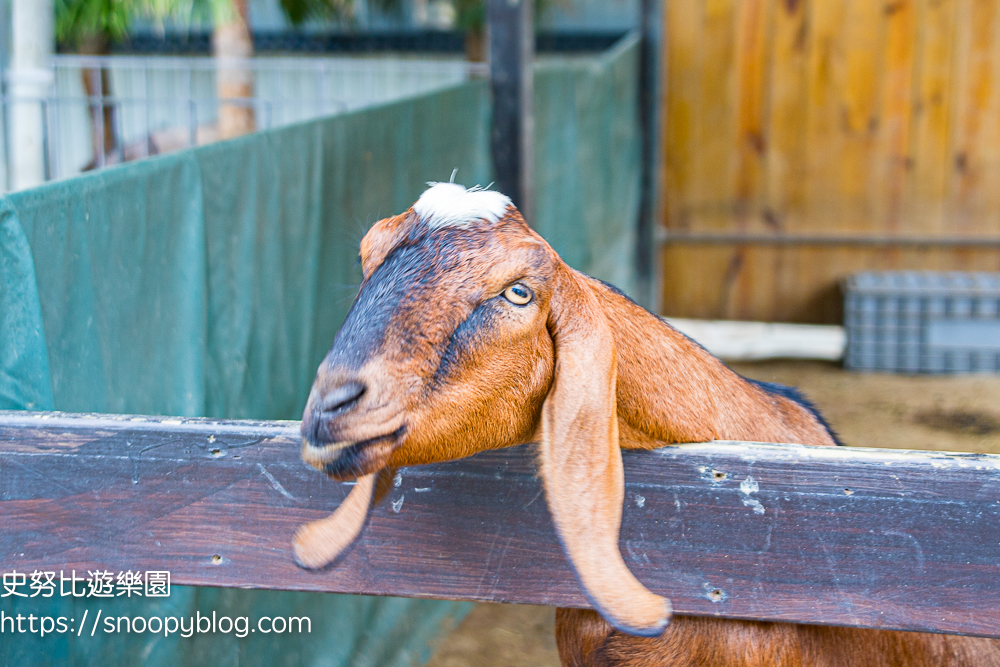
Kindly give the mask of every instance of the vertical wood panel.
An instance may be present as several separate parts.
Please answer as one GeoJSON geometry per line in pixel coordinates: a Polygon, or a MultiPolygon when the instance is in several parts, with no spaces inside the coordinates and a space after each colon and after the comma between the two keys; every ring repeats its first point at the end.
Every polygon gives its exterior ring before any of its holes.
{"type": "Polygon", "coordinates": [[[764,129],[767,46],[768,30],[766,24],[770,2],[766,0],[744,0],[740,5],[737,36],[736,97],[737,129],[735,151],[737,159],[734,194],[737,204],[736,212],[737,222],[745,225],[751,207],[759,203],[766,141],[764,129]]]}
{"type": "Polygon", "coordinates": [[[909,171],[904,198],[903,215],[909,229],[916,233],[942,233],[946,231],[944,208],[947,192],[947,175],[950,171],[949,145],[950,133],[952,77],[954,62],[956,13],[959,0],[922,0],[920,10],[915,58],[917,62],[913,116],[913,134],[911,146],[912,167],[909,171]]]}
{"type": "Polygon", "coordinates": [[[885,41],[885,79],[878,142],[878,159],[872,193],[875,211],[870,227],[887,232],[898,232],[902,226],[901,215],[903,185],[910,162],[909,149],[910,139],[909,132],[912,104],[912,85],[914,61],[914,13],[913,0],[893,0],[883,8],[887,18],[885,41]]]}
{"type": "Polygon", "coordinates": [[[962,44],[959,63],[955,76],[957,83],[957,112],[955,133],[954,164],[951,181],[951,215],[954,228],[960,231],[978,231],[996,227],[990,224],[997,216],[995,193],[998,187],[997,180],[990,181],[989,176],[995,176],[996,134],[997,92],[994,78],[997,67],[995,46],[998,20],[997,0],[972,0],[968,9],[968,23],[960,27],[962,44]]]}
{"type": "Polygon", "coordinates": [[[806,102],[806,64],[810,32],[804,0],[781,0],[775,9],[772,23],[774,52],[771,64],[770,110],[766,159],[766,206],[762,214],[765,226],[777,231],[796,227],[796,221],[801,219],[805,196],[804,189],[806,168],[803,149],[806,135],[806,116],[803,112],[806,102]]]}
{"type": "Polygon", "coordinates": [[[838,173],[839,181],[827,204],[834,213],[833,225],[842,230],[858,231],[864,229],[871,214],[869,195],[877,131],[883,121],[876,102],[880,86],[884,85],[882,47],[886,29],[886,9],[881,3],[868,0],[850,0],[844,30],[844,76],[839,113],[841,141],[840,152],[832,162],[831,168],[838,173]]]}
{"type": "Polygon", "coordinates": [[[733,149],[737,110],[734,101],[733,71],[734,67],[735,0],[704,0],[704,12],[702,36],[700,47],[701,88],[697,108],[697,126],[694,163],[695,173],[692,189],[694,211],[711,210],[721,206],[729,210],[732,206],[731,195],[732,170],[735,160],[733,149]]]}
{"type": "MultiPolygon", "coordinates": [[[[736,41],[736,95],[737,125],[735,152],[736,158],[734,181],[734,224],[738,229],[748,230],[762,202],[762,190],[767,138],[764,131],[764,120],[767,109],[766,89],[767,83],[767,69],[770,2],[766,0],[743,0],[739,7],[736,41]]],[[[756,249],[742,250],[743,274],[733,274],[734,285],[728,291],[730,298],[747,305],[755,303],[756,291],[752,286],[773,281],[772,265],[759,265],[756,249]]]]}
{"type": "Polygon", "coordinates": [[[698,123],[698,101],[700,97],[700,48],[702,5],[698,2],[669,2],[665,12],[669,33],[664,41],[664,68],[667,72],[665,85],[661,89],[666,93],[661,108],[662,135],[664,143],[662,154],[664,166],[661,184],[665,209],[664,219],[669,227],[684,228],[686,223],[683,217],[690,208],[694,163],[696,156],[696,131],[698,123]]]}
{"type": "Polygon", "coordinates": [[[838,200],[831,192],[831,184],[840,181],[836,156],[840,153],[841,131],[840,93],[843,87],[842,68],[842,32],[845,4],[842,0],[828,2],[818,1],[811,2],[811,39],[807,70],[807,105],[802,111],[807,117],[807,129],[804,149],[807,156],[807,171],[805,175],[806,203],[806,217],[802,220],[804,230],[816,223],[829,230],[838,223],[832,212],[838,200]]]}
{"type": "MultiPolygon", "coordinates": [[[[731,233],[919,235],[1000,234],[1000,0],[676,0],[668,2],[665,50],[668,84],[664,97],[665,221],[670,230],[731,233]]],[[[992,269],[1000,256],[997,250],[727,245],[679,244],[665,248],[663,310],[668,315],[835,322],[840,312],[837,280],[861,268],[992,269]]]]}

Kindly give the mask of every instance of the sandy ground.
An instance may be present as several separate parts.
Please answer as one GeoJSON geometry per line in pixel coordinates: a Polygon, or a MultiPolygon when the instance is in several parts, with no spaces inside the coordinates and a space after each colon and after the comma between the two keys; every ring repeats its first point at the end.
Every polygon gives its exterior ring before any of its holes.
{"type": "MultiPolygon", "coordinates": [[[[819,407],[845,444],[855,446],[1000,453],[1000,376],[916,376],[852,373],[830,363],[780,361],[731,365],[738,372],[750,378],[797,386],[819,407]]],[[[486,667],[555,666],[559,664],[554,639],[554,612],[553,608],[519,605],[480,604],[441,645],[428,667],[486,667]]]]}
{"type": "Polygon", "coordinates": [[[558,667],[559,663],[554,634],[554,608],[541,606],[494,604],[478,604],[456,629],[445,639],[429,663],[427,667],[510,667],[549,666],[558,667]]]}

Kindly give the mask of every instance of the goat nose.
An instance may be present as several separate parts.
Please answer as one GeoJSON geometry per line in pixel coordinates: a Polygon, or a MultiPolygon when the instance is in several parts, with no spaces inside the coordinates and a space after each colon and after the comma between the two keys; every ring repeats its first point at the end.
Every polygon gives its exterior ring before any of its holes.
{"type": "Polygon", "coordinates": [[[327,392],[322,398],[319,403],[319,410],[324,413],[344,410],[352,406],[366,392],[366,386],[359,382],[347,382],[327,392]]]}

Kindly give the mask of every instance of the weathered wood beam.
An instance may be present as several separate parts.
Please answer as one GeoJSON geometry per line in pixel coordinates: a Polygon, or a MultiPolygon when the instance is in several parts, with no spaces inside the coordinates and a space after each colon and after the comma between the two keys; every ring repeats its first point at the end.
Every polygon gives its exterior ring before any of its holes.
{"type": "MultiPolygon", "coordinates": [[[[4,570],[170,570],[174,584],[307,590],[577,606],[587,606],[554,536],[530,447],[488,452],[462,461],[403,470],[353,548],[337,566],[315,573],[294,566],[288,542],[297,525],[331,513],[349,489],[301,464],[297,423],[10,412],[0,412],[0,568],[4,570]]],[[[630,567],[650,588],[671,598],[678,613],[1000,636],[1000,456],[717,442],[625,453],[627,487],[621,549],[630,567]]]]}

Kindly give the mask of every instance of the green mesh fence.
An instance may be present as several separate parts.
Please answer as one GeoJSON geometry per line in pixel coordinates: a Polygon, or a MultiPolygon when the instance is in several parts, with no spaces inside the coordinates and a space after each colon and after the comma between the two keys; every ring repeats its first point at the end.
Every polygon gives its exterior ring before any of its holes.
{"type": "MultiPolygon", "coordinates": [[[[317,367],[349,307],[360,278],[356,246],[371,222],[409,207],[430,180],[447,180],[457,167],[459,183],[490,183],[488,89],[483,81],[474,81],[443,91],[381,107],[315,121],[109,169],[0,198],[0,409],[17,409],[298,419],[317,367]]],[[[313,623],[310,635],[194,635],[109,634],[90,637],[70,634],[1,636],[0,661],[4,664],[322,665],[418,665],[428,660],[434,639],[468,612],[468,603],[283,592],[175,587],[167,600],[0,599],[0,612],[81,618],[83,614],[152,615],[309,616],[313,623]]],[[[537,68],[536,83],[538,201],[535,225],[571,264],[628,290],[638,190],[638,136],[635,126],[636,44],[628,39],[602,58],[548,63],[537,68]]],[[[5,565],[12,563],[12,545],[1,545],[5,565]]],[[[0,487],[4,500],[16,499],[18,491],[0,487]]]]}

